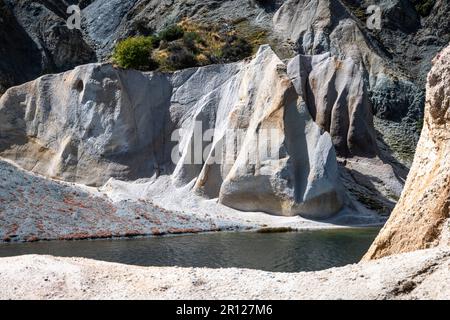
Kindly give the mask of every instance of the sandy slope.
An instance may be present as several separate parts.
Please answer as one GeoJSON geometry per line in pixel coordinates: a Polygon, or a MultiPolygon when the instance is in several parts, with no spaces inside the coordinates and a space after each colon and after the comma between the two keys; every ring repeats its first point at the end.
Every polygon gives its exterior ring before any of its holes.
{"type": "Polygon", "coordinates": [[[326,270],[319,272],[295,273],[273,273],[254,270],[234,269],[202,269],[167,267],[137,267],[77,258],[61,258],[34,255],[0,259],[0,299],[202,299],[417,299],[450,299],[450,250],[446,248],[421,251],[386,258],[376,261],[326,270]]]}
{"type": "Polygon", "coordinates": [[[297,229],[335,228],[359,225],[378,224],[382,222],[379,217],[349,212],[339,215],[338,220],[331,220],[322,222],[309,220],[299,217],[279,217],[257,212],[241,212],[218,204],[216,200],[206,200],[189,192],[188,188],[175,189],[169,181],[161,181],[157,184],[149,183],[122,183],[118,181],[112,181],[100,191],[80,185],[53,180],[28,172],[0,159],[0,241],[26,241],[68,239],[103,238],[173,233],[188,233],[219,230],[243,230],[270,227],[289,227],[297,229]]]}

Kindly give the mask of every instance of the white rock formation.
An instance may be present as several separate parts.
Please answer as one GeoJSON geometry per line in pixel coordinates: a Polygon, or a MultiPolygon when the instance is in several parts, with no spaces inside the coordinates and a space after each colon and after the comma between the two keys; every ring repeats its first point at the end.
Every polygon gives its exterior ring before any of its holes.
{"type": "MultiPolygon", "coordinates": [[[[306,55],[316,55],[329,52],[342,62],[351,57],[357,67],[361,68],[363,72],[363,79],[367,86],[373,106],[372,112],[381,120],[375,123],[377,130],[383,133],[383,137],[397,159],[409,166],[411,157],[418,139],[418,134],[411,124],[421,118],[424,98],[423,91],[417,80],[421,72],[414,75],[409,74],[411,70],[400,69],[393,61],[393,57],[400,52],[413,49],[400,49],[394,44],[389,45],[390,41],[399,41],[391,39],[387,42],[384,37],[399,28],[408,27],[412,35],[415,29],[414,22],[420,21],[417,14],[408,1],[397,0],[379,1],[374,3],[381,8],[382,31],[389,30],[381,33],[382,41],[375,35],[378,30],[371,30],[374,26],[368,26],[367,21],[371,15],[365,13],[365,9],[370,3],[366,2],[353,5],[347,2],[336,0],[286,0],[273,18],[274,29],[279,37],[290,42],[297,52],[306,55]],[[394,28],[392,24],[399,25],[394,28]]],[[[427,48],[417,49],[426,53],[427,48]]],[[[417,43],[423,43],[422,39],[417,43]]]]}
{"type": "Polygon", "coordinates": [[[171,175],[176,186],[184,186],[195,182],[194,190],[210,198],[217,198],[228,206],[246,211],[262,211],[280,215],[300,215],[311,218],[326,218],[336,213],[343,207],[344,200],[339,181],[335,154],[330,135],[319,128],[311,118],[304,102],[296,93],[293,85],[286,73],[286,67],[268,46],[263,46],[252,61],[180,71],[174,74],[148,73],[118,70],[109,65],[92,64],[83,66],[62,74],[45,76],[24,85],[10,89],[0,100],[0,156],[13,160],[24,168],[49,177],[91,185],[102,185],[110,178],[133,180],[141,178],[157,178],[161,175],[171,175]],[[196,132],[202,134],[213,128],[212,147],[206,158],[202,159],[202,147],[199,163],[191,163],[200,154],[193,152],[197,149],[196,132]],[[229,130],[243,132],[243,141],[234,148],[221,148],[229,130]],[[176,143],[170,140],[174,129],[184,129],[180,140],[181,154],[176,164],[172,160],[176,143]],[[276,135],[274,139],[258,138],[265,128],[276,135]],[[224,161],[213,162],[213,157],[224,161]],[[260,149],[271,152],[259,153],[260,149]]]}
{"type": "Polygon", "coordinates": [[[365,156],[372,157],[378,154],[377,150],[375,133],[373,122],[372,106],[369,100],[367,87],[364,82],[363,71],[360,65],[355,63],[351,57],[341,61],[329,53],[311,56],[300,55],[291,60],[288,65],[288,75],[292,80],[299,95],[304,99],[313,118],[320,127],[331,134],[334,145],[339,155],[344,156],[365,156]]]}
{"type": "Polygon", "coordinates": [[[324,130],[330,133],[335,148],[340,160],[340,177],[349,194],[367,207],[382,213],[389,214],[401,193],[406,177],[406,172],[392,158],[384,148],[379,148],[374,127],[373,107],[369,98],[368,86],[364,78],[364,70],[361,63],[356,63],[351,57],[341,60],[329,53],[318,55],[298,55],[289,62],[287,70],[297,92],[302,98],[316,123],[324,130]]]}
{"type": "Polygon", "coordinates": [[[373,47],[360,28],[364,27],[340,1],[330,0],[287,0],[277,12],[273,18],[274,30],[282,37],[290,40],[293,44],[297,46],[300,53],[310,55],[319,54],[330,51],[339,58],[343,59],[351,57],[358,64],[362,61],[370,76],[371,84],[375,82],[379,73],[384,73],[386,67],[380,52],[373,47]]]}
{"type": "Polygon", "coordinates": [[[328,0],[288,0],[283,5],[276,13],[273,18],[274,26],[274,30],[290,41],[298,44],[301,52],[308,54],[319,52],[328,51],[330,47],[328,36],[325,29],[331,24],[332,15],[330,9],[330,5],[328,0]]]}

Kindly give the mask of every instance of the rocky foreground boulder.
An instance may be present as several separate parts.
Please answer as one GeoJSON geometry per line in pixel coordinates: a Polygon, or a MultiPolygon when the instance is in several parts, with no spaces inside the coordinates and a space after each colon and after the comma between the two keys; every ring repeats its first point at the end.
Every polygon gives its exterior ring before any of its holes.
{"type": "Polygon", "coordinates": [[[301,215],[312,218],[327,218],[336,213],[344,206],[345,198],[339,178],[336,156],[330,135],[314,122],[303,100],[297,93],[286,71],[286,66],[268,46],[262,46],[253,60],[239,63],[190,69],[172,74],[145,73],[115,69],[111,65],[93,64],[78,67],[66,73],[45,76],[7,91],[0,101],[0,156],[14,161],[23,168],[48,177],[100,187],[111,178],[130,181],[143,178],[157,178],[162,175],[171,175],[174,184],[180,187],[194,183],[192,190],[209,198],[218,198],[220,202],[230,207],[245,211],[261,211],[279,215],[301,215]],[[242,134],[239,141],[231,140],[231,148],[222,147],[230,144],[228,132],[242,134]],[[203,139],[208,130],[212,132],[208,141],[200,140],[200,151],[198,138],[203,139]],[[174,131],[181,130],[177,141],[173,139],[174,131]],[[211,144],[209,154],[204,147],[211,144]]]}
{"type": "Polygon", "coordinates": [[[433,61],[433,67],[428,76],[425,122],[413,165],[401,198],[387,223],[365,257],[367,259],[374,259],[397,253],[412,251],[436,246],[440,244],[449,245],[450,223],[449,225],[450,211],[450,92],[449,86],[450,80],[450,47],[446,47],[433,61]]]}

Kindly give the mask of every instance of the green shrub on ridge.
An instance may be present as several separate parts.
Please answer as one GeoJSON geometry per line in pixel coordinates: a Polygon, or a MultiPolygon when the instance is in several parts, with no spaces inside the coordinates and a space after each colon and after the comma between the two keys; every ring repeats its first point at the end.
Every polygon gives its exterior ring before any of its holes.
{"type": "Polygon", "coordinates": [[[134,37],[128,38],[119,42],[116,47],[113,54],[113,60],[119,67],[127,69],[152,70],[157,67],[152,58],[152,52],[154,48],[154,39],[151,37],[136,36],[138,37],[134,37]]]}

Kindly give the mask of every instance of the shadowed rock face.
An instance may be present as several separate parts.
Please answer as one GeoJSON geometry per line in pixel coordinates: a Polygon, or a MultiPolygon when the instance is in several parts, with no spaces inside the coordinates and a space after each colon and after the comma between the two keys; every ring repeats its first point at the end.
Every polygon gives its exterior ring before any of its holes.
{"type": "Polygon", "coordinates": [[[34,79],[43,74],[68,70],[78,65],[96,61],[95,53],[84,40],[81,32],[77,30],[69,30],[66,25],[67,14],[66,13],[67,7],[78,1],[61,1],[49,0],[41,1],[23,0],[19,1],[7,0],[0,0],[0,41],[2,45],[0,52],[0,94],[11,86],[23,83],[34,79]]]}
{"type": "Polygon", "coordinates": [[[364,81],[368,84],[368,94],[373,106],[373,113],[381,120],[376,122],[376,129],[380,132],[383,139],[389,146],[397,159],[409,166],[419,137],[418,125],[423,116],[425,77],[431,66],[431,60],[450,40],[448,21],[450,10],[448,1],[437,1],[430,14],[421,18],[410,1],[404,0],[384,1],[362,0],[287,0],[274,15],[274,31],[282,38],[291,43],[300,54],[315,55],[329,52],[341,60],[352,58],[356,64],[363,66],[364,81]],[[381,7],[382,29],[373,31],[366,26],[366,20],[369,15],[365,12],[368,6],[373,4],[381,7]]]}
{"type": "Polygon", "coordinates": [[[2,0],[0,0],[0,41],[2,44],[0,47],[0,94],[4,92],[8,88],[13,85],[19,83],[23,83],[32,79],[32,77],[37,77],[41,71],[40,66],[33,63],[29,63],[29,61],[40,61],[40,52],[36,45],[23,28],[17,21],[11,11],[2,0]]]}
{"type": "Polygon", "coordinates": [[[450,91],[449,87],[450,79],[450,47],[448,47],[433,60],[433,67],[428,76],[427,91],[427,100],[425,112],[425,123],[416,153],[415,159],[402,196],[386,226],[385,226],[365,257],[365,259],[376,259],[384,256],[426,248],[438,245],[439,243],[449,245],[448,235],[450,231],[448,221],[450,217],[450,136],[449,126],[450,122],[450,91]]]}
{"type": "Polygon", "coordinates": [[[299,214],[313,218],[326,218],[341,210],[344,200],[338,177],[336,157],[330,135],[319,128],[312,119],[304,102],[297,94],[286,72],[286,67],[268,46],[263,46],[252,61],[232,64],[190,69],[172,74],[142,73],[135,71],[120,71],[108,65],[94,64],[86,65],[65,73],[47,76],[9,90],[0,98],[0,156],[13,160],[24,168],[50,177],[92,185],[102,185],[111,177],[126,180],[155,177],[170,173],[175,184],[181,186],[193,184],[193,190],[211,198],[217,198],[228,206],[247,211],[263,211],[279,215],[294,215],[299,214]],[[195,134],[200,130],[200,136],[213,127],[215,130],[210,138],[211,148],[204,159],[200,148],[200,162],[191,164],[196,146],[195,134]],[[242,132],[242,142],[231,148],[221,148],[231,132],[242,132]],[[184,130],[179,141],[178,161],[172,162],[176,142],[171,142],[172,132],[180,127],[184,130]],[[258,136],[266,128],[274,137],[258,136]]]}
{"type": "Polygon", "coordinates": [[[338,155],[345,157],[356,156],[374,157],[377,153],[375,133],[373,126],[373,120],[372,107],[364,80],[363,71],[351,58],[341,61],[327,53],[319,56],[305,56],[301,55],[291,60],[288,66],[288,74],[293,81],[299,95],[303,97],[314,120],[322,129],[330,133],[338,155]]]}

